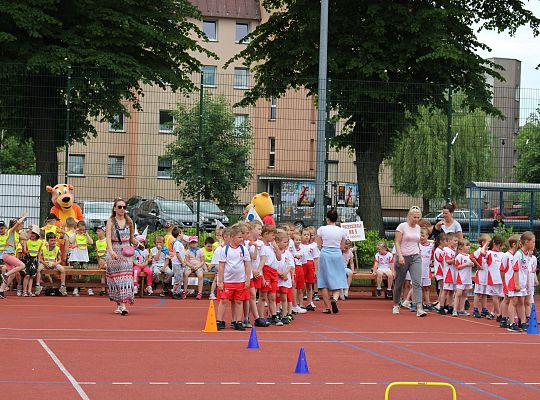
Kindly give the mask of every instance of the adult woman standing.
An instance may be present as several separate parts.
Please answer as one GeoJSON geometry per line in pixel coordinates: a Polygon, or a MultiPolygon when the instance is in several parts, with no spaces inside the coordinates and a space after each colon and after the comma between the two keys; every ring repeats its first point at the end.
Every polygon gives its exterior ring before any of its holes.
{"type": "Polygon", "coordinates": [[[458,239],[463,239],[463,235],[462,228],[459,222],[454,219],[454,214],[455,206],[453,203],[445,204],[442,209],[443,219],[438,222],[437,223],[434,228],[435,236],[442,232],[447,233],[455,233],[458,239]]]}
{"type": "Polygon", "coordinates": [[[126,307],[126,303],[133,304],[134,300],[133,283],[133,249],[131,243],[138,247],[138,243],[134,237],[134,224],[130,217],[126,215],[126,202],[121,198],[117,198],[114,202],[112,213],[106,224],[107,258],[107,266],[106,273],[108,289],[110,300],[117,303],[116,314],[127,315],[128,311],[126,307]]]}
{"type": "Polygon", "coordinates": [[[421,213],[418,207],[412,206],[408,213],[407,221],[398,226],[395,233],[395,244],[398,261],[395,265],[395,277],[393,298],[394,302],[393,311],[394,314],[399,314],[400,308],[399,303],[403,286],[407,272],[410,272],[413,287],[414,297],[417,304],[417,317],[424,317],[426,313],[423,308],[422,299],[422,288],[421,283],[422,265],[419,247],[420,237],[420,226],[417,224],[421,217],[421,213]]]}
{"type": "Polygon", "coordinates": [[[348,287],[341,249],[345,245],[346,235],[344,230],[336,225],[339,216],[334,208],[328,211],[326,218],[327,225],[320,227],[317,231],[317,244],[321,250],[318,266],[317,279],[318,289],[321,291],[325,308],[322,312],[327,314],[340,312],[337,306],[337,301],[341,289],[345,289],[348,287]],[[329,296],[329,290],[333,291],[331,300],[329,296]]]}

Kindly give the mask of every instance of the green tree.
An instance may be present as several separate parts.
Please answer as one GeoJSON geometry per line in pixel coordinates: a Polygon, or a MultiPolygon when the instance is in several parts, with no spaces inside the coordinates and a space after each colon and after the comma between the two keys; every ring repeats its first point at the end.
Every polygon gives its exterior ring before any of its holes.
{"type": "MultiPolygon", "coordinates": [[[[406,117],[407,112],[414,114],[421,105],[445,106],[444,90],[451,84],[466,94],[470,107],[495,112],[489,100],[491,96],[485,80],[486,75],[501,77],[495,70],[497,66],[477,54],[476,49],[487,49],[486,45],[478,41],[473,26],[490,30],[508,30],[512,35],[519,26],[530,24],[537,36],[540,21],[517,0],[501,3],[484,0],[471,2],[462,0],[445,1],[397,0],[381,1],[331,0],[329,18],[328,77],[332,80],[329,98],[330,107],[342,118],[346,120],[348,129],[336,137],[334,145],[351,149],[356,155],[360,202],[359,212],[368,228],[383,232],[379,183],[379,166],[391,152],[393,142],[410,122],[406,117]]],[[[319,2],[308,0],[265,0],[262,5],[272,13],[267,22],[258,26],[250,35],[246,47],[235,59],[243,58],[246,65],[252,66],[255,76],[255,85],[246,95],[243,103],[254,103],[256,99],[282,95],[290,88],[305,87],[310,95],[317,93],[318,54],[320,10],[319,2]]]]}
{"type": "Polygon", "coordinates": [[[133,2],[128,0],[102,1],[94,0],[21,0],[14,2],[2,2],[0,9],[0,78],[0,127],[33,140],[37,171],[42,177],[41,212],[45,213],[51,205],[44,186],[57,184],[58,168],[57,149],[65,144],[66,118],[66,101],[69,87],[70,106],[69,143],[82,142],[96,134],[93,120],[112,121],[115,115],[127,112],[128,104],[136,110],[141,109],[139,101],[144,94],[143,84],[153,84],[179,91],[192,89],[191,74],[200,70],[201,64],[196,58],[197,53],[214,56],[198,44],[197,39],[204,35],[190,19],[200,19],[200,12],[187,0],[158,0],[133,2]]]}
{"type": "MultiPolygon", "coordinates": [[[[447,115],[439,109],[431,109],[422,105],[419,110],[414,124],[408,127],[396,140],[393,152],[388,161],[392,169],[393,184],[396,191],[412,196],[423,197],[423,212],[429,212],[429,200],[444,200],[446,185],[447,141],[447,115]]],[[[452,147],[452,153],[450,170],[451,174],[451,190],[453,198],[459,198],[465,196],[465,184],[472,181],[489,180],[493,166],[491,161],[492,137],[487,125],[487,115],[482,111],[473,112],[464,107],[453,112],[453,133],[456,139],[452,147]]],[[[455,110],[460,100],[453,101],[455,110]]]]}
{"type": "Polygon", "coordinates": [[[205,95],[203,103],[203,115],[202,132],[199,132],[199,118],[200,112],[198,104],[191,107],[180,104],[174,114],[178,125],[175,129],[176,140],[168,146],[166,154],[172,161],[172,175],[178,185],[182,187],[182,192],[186,197],[196,198],[200,192],[203,199],[214,199],[222,206],[227,206],[236,201],[236,192],[246,187],[251,177],[251,168],[249,164],[250,151],[252,146],[251,128],[248,120],[236,127],[235,118],[231,106],[223,96],[205,95]]]}
{"type": "Polygon", "coordinates": [[[35,158],[33,152],[33,146],[31,140],[22,141],[18,136],[3,136],[0,145],[0,173],[5,174],[36,174],[36,167],[35,158]]]}
{"type": "Polygon", "coordinates": [[[518,158],[515,167],[515,174],[517,181],[529,183],[540,183],[540,108],[527,118],[526,124],[520,128],[519,134],[516,140],[516,145],[518,158]]]}

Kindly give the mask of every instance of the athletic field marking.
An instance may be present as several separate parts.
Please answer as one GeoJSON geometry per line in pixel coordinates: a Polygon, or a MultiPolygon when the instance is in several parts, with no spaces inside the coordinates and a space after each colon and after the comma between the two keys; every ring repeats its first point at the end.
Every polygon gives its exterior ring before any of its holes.
{"type": "Polygon", "coordinates": [[[89,398],[75,378],[71,374],[64,366],[62,363],[54,353],[42,339],[38,339],[39,343],[48,354],[57,366],[61,371],[68,379],[79,395],[83,400],[89,400],[89,398]]]}
{"type": "Polygon", "coordinates": [[[189,385],[203,385],[206,383],[202,382],[187,382],[184,384],[189,385]]]}
{"type": "MultiPolygon", "coordinates": [[[[167,385],[170,383],[166,382],[149,382],[149,385],[167,385]]],[[[186,382],[186,384],[191,384],[187,382],[186,382]]]]}
{"type": "Polygon", "coordinates": [[[242,383],[238,382],[222,382],[219,384],[224,385],[239,385],[242,383]]]}
{"type": "Polygon", "coordinates": [[[131,385],[134,383],[132,382],[113,382],[110,384],[115,385],[131,385]]]}

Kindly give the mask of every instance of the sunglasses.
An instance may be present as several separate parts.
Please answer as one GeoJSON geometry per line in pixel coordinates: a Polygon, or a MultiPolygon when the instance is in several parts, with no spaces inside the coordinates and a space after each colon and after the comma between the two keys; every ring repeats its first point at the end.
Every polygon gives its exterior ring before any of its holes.
{"type": "Polygon", "coordinates": [[[126,206],[124,205],[117,205],[116,207],[119,209],[126,209],[126,206]]]}

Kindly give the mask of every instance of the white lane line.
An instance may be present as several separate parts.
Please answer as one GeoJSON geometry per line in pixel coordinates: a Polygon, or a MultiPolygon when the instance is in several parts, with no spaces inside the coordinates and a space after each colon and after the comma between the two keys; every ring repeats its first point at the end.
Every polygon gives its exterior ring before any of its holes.
{"type": "Polygon", "coordinates": [[[275,382],[256,382],[257,385],[275,385],[275,382]]]}
{"type": "Polygon", "coordinates": [[[68,379],[81,398],[81,399],[85,400],[89,400],[89,398],[80,385],[70,372],[66,368],[54,353],[42,339],[38,339],[39,343],[48,354],[61,371],[68,379]]]}
{"type": "Polygon", "coordinates": [[[94,382],[79,382],[80,385],[95,385],[98,383],[94,382]]]}
{"type": "Polygon", "coordinates": [[[474,382],[469,382],[465,383],[465,385],[476,385],[476,383],[474,382]]]}
{"type": "Polygon", "coordinates": [[[522,384],[527,385],[540,385],[540,382],[525,382],[522,384]]]}
{"type": "Polygon", "coordinates": [[[294,385],[309,385],[312,383],[308,382],[292,382],[289,384],[294,385]]]}
{"type": "Polygon", "coordinates": [[[508,383],[506,382],[492,382],[489,384],[494,385],[508,385],[508,383]]]}
{"type": "Polygon", "coordinates": [[[342,382],[325,382],[326,385],[344,385],[344,383],[342,382]]]}
{"type": "Polygon", "coordinates": [[[186,385],[203,385],[206,383],[204,382],[185,382],[186,385]]]}
{"type": "MultiPolygon", "coordinates": [[[[168,382],[149,382],[150,385],[167,385],[170,383],[168,382]]],[[[190,383],[185,383],[188,384],[190,383]]]]}
{"type": "Polygon", "coordinates": [[[224,385],[240,385],[240,382],[222,382],[219,384],[224,385]]]}
{"type": "Polygon", "coordinates": [[[376,385],[379,383],[373,382],[361,382],[358,384],[363,385],[376,385]]]}

